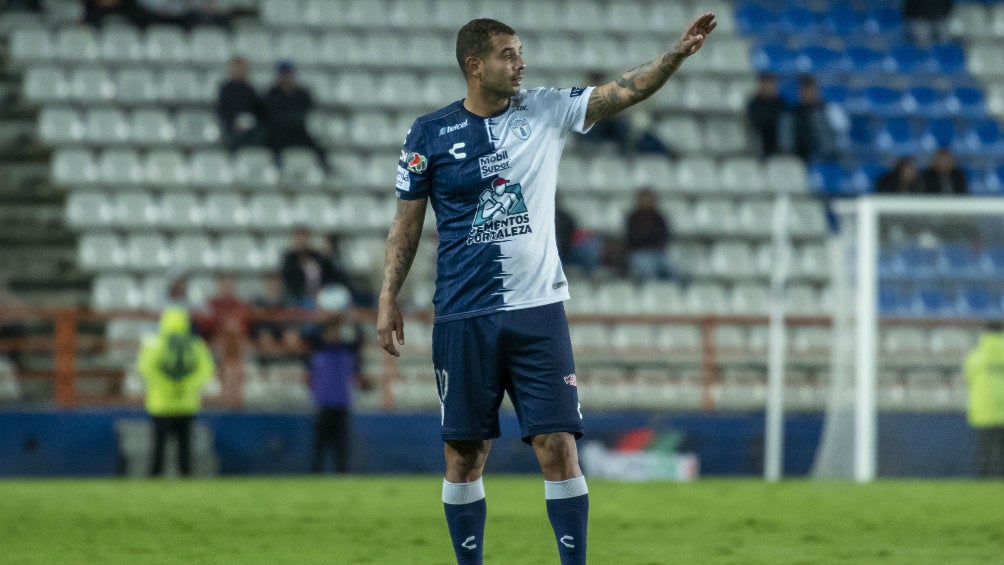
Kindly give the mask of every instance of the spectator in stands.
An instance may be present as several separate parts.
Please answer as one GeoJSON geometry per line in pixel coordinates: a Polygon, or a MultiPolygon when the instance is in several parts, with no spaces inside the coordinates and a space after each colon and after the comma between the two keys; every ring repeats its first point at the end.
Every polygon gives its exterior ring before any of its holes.
{"type": "Polygon", "coordinates": [[[878,178],[876,182],[875,191],[879,193],[904,194],[915,194],[919,192],[921,188],[921,183],[917,168],[916,161],[913,157],[908,156],[899,158],[891,169],[878,178]]]}
{"type": "Polygon", "coordinates": [[[963,170],[958,166],[954,156],[950,149],[946,147],[941,147],[936,150],[928,167],[923,170],[921,177],[921,192],[928,194],[968,194],[968,180],[963,170]]]}
{"type": "Polygon", "coordinates": [[[120,18],[142,29],[153,23],[161,23],[155,15],[147,10],[136,0],[84,0],[84,12],[82,22],[100,28],[107,17],[115,17],[120,18]]]}
{"type": "Polygon", "coordinates": [[[998,319],[988,324],[985,332],[980,336],[979,343],[967,356],[964,366],[964,372],[969,388],[968,410],[967,412],[969,424],[978,431],[979,439],[979,447],[977,473],[984,477],[1004,477],[1004,329],[998,319]]]}
{"type": "MultiPolygon", "coordinates": [[[[598,147],[610,146],[623,156],[631,156],[640,154],[663,155],[672,158],[678,157],[676,151],[651,130],[651,118],[646,113],[637,111],[633,113],[623,113],[598,122],[581,138],[584,143],[598,147]]],[[[586,85],[594,85],[606,83],[603,72],[591,71],[586,76],[586,85]]]]}
{"type": "Polygon", "coordinates": [[[324,150],[308,131],[307,124],[308,113],[313,109],[313,99],[308,89],[298,83],[295,66],[291,61],[283,60],[277,63],[276,68],[277,73],[275,82],[264,97],[264,103],[266,119],[266,140],[268,145],[275,153],[277,162],[281,167],[281,154],[284,149],[291,147],[306,147],[312,149],[317,155],[321,168],[328,172],[327,157],[324,150]]]}
{"type": "Polygon", "coordinates": [[[0,0],[0,13],[5,12],[13,12],[17,11],[26,12],[32,12],[41,13],[41,9],[40,0],[0,0]]]}
{"type": "Polygon", "coordinates": [[[173,270],[166,273],[167,289],[166,306],[173,306],[190,310],[191,306],[188,297],[188,273],[178,270],[173,270]]]}
{"type": "Polygon", "coordinates": [[[222,139],[225,146],[231,150],[247,146],[263,145],[265,141],[265,109],[261,97],[249,81],[249,62],[244,56],[236,55],[230,58],[228,69],[229,77],[219,88],[217,99],[216,110],[222,139]]]}
{"type": "Polygon", "coordinates": [[[566,266],[578,266],[586,276],[592,277],[600,266],[601,260],[602,242],[599,234],[587,229],[580,227],[574,215],[562,206],[560,196],[556,196],[555,219],[555,227],[558,251],[562,264],[566,266]]]}
{"type": "Polygon", "coordinates": [[[953,0],[903,0],[902,7],[902,16],[907,25],[908,39],[920,46],[926,47],[934,43],[946,42],[949,38],[947,20],[952,10],[953,0]]]}
{"type": "MultiPolygon", "coordinates": [[[[0,312],[16,315],[29,313],[29,304],[14,293],[11,289],[7,277],[0,272],[0,312]]],[[[27,327],[25,322],[14,320],[0,321],[0,340],[24,338],[27,334],[27,327]]],[[[20,369],[22,362],[22,348],[15,347],[8,350],[0,347],[0,357],[5,356],[10,360],[16,371],[20,369]]]]}
{"type": "Polygon", "coordinates": [[[320,473],[324,468],[324,458],[330,450],[334,456],[335,470],[339,473],[346,473],[350,468],[350,451],[351,435],[350,412],[353,384],[367,390],[370,385],[361,370],[361,352],[363,344],[363,331],[351,308],[351,295],[348,289],[340,285],[327,285],[321,293],[317,302],[322,322],[305,332],[303,338],[308,350],[308,375],[310,388],[316,409],[314,446],[311,467],[311,472],[320,473]]]}
{"type": "Polygon", "coordinates": [[[260,360],[269,361],[282,358],[294,352],[298,348],[299,326],[296,322],[273,319],[297,305],[286,296],[283,286],[281,272],[271,271],[264,274],[262,294],[252,299],[251,304],[254,308],[255,319],[251,324],[250,333],[260,360]]]}
{"type": "Polygon", "coordinates": [[[315,306],[318,293],[323,286],[334,282],[335,276],[330,260],[311,246],[311,231],[302,225],[293,229],[293,236],[290,247],[284,254],[281,269],[284,287],[289,298],[298,306],[311,309],[315,306]]]}
{"type": "Polygon", "coordinates": [[[167,436],[176,437],[179,469],[183,476],[191,476],[191,430],[194,416],[199,412],[201,405],[201,389],[213,376],[215,369],[213,359],[205,342],[192,332],[191,321],[186,309],[170,306],[162,313],[159,333],[145,340],[141,348],[137,363],[138,370],[146,382],[146,408],[154,422],[154,445],[151,475],[158,476],[163,472],[167,436]]]}
{"type": "Polygon", "coordinates": [[[783,113],[780,119],[778,129],[778,142],[780,151],[789,154],[795,154],[807,162],[816,159],[832,157],[836,151],[836,132],[830,110],[822,98],[818,83],[814,77],[805,75],[798,79],[798,102],[791,108],[783,113]]]}
{"type": "Polygon", "coordinates": [[[635,207],[628,214],[625,224],[626,239],[625,243],[628,262],[628,276],[637,281],[641,281],[657,279],[666,280],[675,278],[675,273],[666,255],[667,247],[671,239],[671,232],[669,222],[659,209],[655,192],[649,186],[637,190],[635,207]]]}
{"type": "Polygon", "coordinates": [[[240,396],[240,388],[243,381],[243,372],[245,348],[248,336],[249,308],[247,304],[237,297],[236,278],[233,272],[219,272],[216,276],[216,293],[207,301],[208,312],[203,323],[203,330],[217,355],[221,365],[220,378],[223,396],[228,402],[237,403],[240,396]]]}
{"type": "Polygon", "coordinates": [[[765,158],[778,153],[778,129],[780,120],[786,108],[786,103],[779,93],[776,77],[770,73],[761,73],[758,77],[756,91],[747,103],[746,114],[748,123],[760,143],[761,156],[765,158]]]}

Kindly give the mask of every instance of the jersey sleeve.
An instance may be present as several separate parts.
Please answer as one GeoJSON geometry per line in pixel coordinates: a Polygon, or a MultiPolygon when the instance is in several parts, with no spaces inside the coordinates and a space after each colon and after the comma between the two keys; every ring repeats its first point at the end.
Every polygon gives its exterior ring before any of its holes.
{"type": "Polygon", "coordinates": [[[428,150],[423,129],[417,120],[408,133],[400,154],[396,179],[396,191],[398,198],[406,200],[416,200],[428,197],[431,180],[429,173],[428,150]]]}
{"type": "Polygon", "coordinates": [[[585,127],[585,118],[590,95],[594,87],[578,87],[554,89],[548,89],[547,96],[551,98],[550,103],[554,105],[555,111],[555,118],[559,121],[562,133],[566,134],[569,132],[586,133],[590,128],[585,127]]]}

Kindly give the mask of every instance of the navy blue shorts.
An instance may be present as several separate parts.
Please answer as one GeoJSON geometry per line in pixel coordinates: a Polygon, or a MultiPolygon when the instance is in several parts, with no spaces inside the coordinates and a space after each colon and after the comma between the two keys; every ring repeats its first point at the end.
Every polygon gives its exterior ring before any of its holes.
{"type": "Polygon", "coordinates": [[[574,364],[567,321],[562,302],[539,307],[498,312],[487,315],[435,323],[433,329],[433,361],[442,408],[442,436],[444,440],[478,440],[500,437],[498,412],[504,394],[508,393],[520,424],[523,441],[529,442],[533,435],[566,431],[581,438],[583,429],[577,393],[574,364]]]}

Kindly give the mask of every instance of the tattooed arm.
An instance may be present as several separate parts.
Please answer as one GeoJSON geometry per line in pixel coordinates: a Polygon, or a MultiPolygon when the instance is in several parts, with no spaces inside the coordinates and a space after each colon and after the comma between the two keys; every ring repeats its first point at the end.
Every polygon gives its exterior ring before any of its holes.
{"type": "Polygon", "coordinates": [[[397,304],[397,297],[410,269],[417,250],[422,231],[428,199],[408,200],[400,199],[397,204],[397,211],[388,235],[385,250],[384,276],[378,304],[377,331],[380,345],[389,353],[395,356],[400,356],[394,341],[403,345],[404,341],[403,320],[397,304]]]}
{"type": "Polygon", "coordinates": [[[694,20],[683,33],[680,41],[676,47],[659,58],[629,70],[613,81],[596,87],[593,91],[588,102],[585,124],[588,127],[601,119],[615,114],[647,98],[659,89],[680,66],[686,58],[698,51],[706,38],[716,26],[714,13],[705,13],[694,20]]]}

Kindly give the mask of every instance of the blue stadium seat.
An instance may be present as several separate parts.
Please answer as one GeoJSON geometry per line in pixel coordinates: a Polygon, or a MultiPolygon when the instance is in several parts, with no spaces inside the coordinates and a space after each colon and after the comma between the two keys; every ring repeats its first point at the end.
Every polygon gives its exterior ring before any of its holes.
{"type": "Polygon", "coordinates": [[[816,14],[807,8],[796,6],[789,6],[778,13],[776,17],[780,27],[781,31],[790,34],[811,34],[816,32],[819,22],[816,14]]]}
{"type": "Polygon", "coordinates": [[[795,54],[784,45],[776,44],[763,44],[754,49],[751,55],[751,61],[754,69],[761,72],[771,72],[779,74],[784,74],[794,72],[795,68],[794,64],[795,54]]]}
{"type": "Polygon", "coordinates": [[[1004,136],[997,121],[993,119],[985,119],[974,122],[961,140],[956,150],[963,154],[975,154],[993,158],[1004,157],[1004,136]]]}
{"type": "Polygon", "coordinates": [[[944,116],[947,110],[944,99],[946,94],[939,90],[929,86],[916,86],[908,90],[908,103],[910,112],[925,118],[939,118],[944,116]]]}
{"type": "Polygon", "coordinates": [[[773,33],[776,29],[777,21],[773,12],[762,5],[754,3],[750,3],[740,7],[736,11],[735,16],[737,28],[739,32],[745,35],[765,35],[773,33]]]}
{"type": "Polygon", "coordinates": [[[939,262],[939,250],[935,248],[923,247],[915,245],[907,245],[899,249],[898,253],[901,260],[904,275],[913,279],[923,279],[933,277],[936,273],[939,262]]]}
{"type": "Polygon", "coordinates": [[[881,315],[892,316],[905,315],[909,310],[909,304],[906,293],[899,286],[880,285],[878,295],[878,308],[881,315]]]}
{"type": "Polygon", "coordinates": [[[985,318],[999,318],[1002,314],[1002,297],[1000,292],[985,284],[965,285],[960,292],[958,308],[963,315],[985,318]]]}
{"type": "Polygon", "coordinates": [[[853,35],[860,31],[863,23],[864,16],[849,6],[842,4],[828,6],[826,12],[822,14],[820,25],[827,34],[844,37],[853,35]]]}
{"type": "Polygon", "coordinates": [[[925,128],[921,136],[921,146],[928,151],[932,151],[940,147],[952,147],[959,136],[955,122],[951,119],[943,118],[928,120],[925,128]]]}
{"type": "Polygon", "coordinates": [[[932,66],[932,60],[927,51],[912,45],[906,44],[901,44],[891,48],[885,61],[885,67],[887,71],[905,74],[927,73],[935,70],[932,66]]]}
{"type": "Polygon", "coordinates": [[[993,276],[1000,277],[1004,277],[1004,247],[994,246],[985,250],[984,255],[986,262],[986,268],[993,276]]]}
{"type": "Polygon", "coordinates": [[[809,183],[810,189],[816,192],[825,194],[838,195],[844,192],[850,179],[850,174],[840,163],[834,162],[816,162],[810,165],[809,172],[809,183]]]}
{"type": "Polygon", "coordinates": [[[847,133],[849,148],[853,152],[864,153],[873,152],[877,131],[871,118],[867,116],[857,115],[852,115],[850,122],[850,127],[847,133]]]}
{"type": "Polygon", "coordinates": [[[885,56],[882,52],[863,46],[851,46],[845,51],[844,66],[846,71],[857,73],[868,73],[881,72],[885,70],[884,60],[885,56]]]}
{"type": "Polygon", "coordinates": [[[934,45],[930,50],[930,55],[933,60],[934,66],[934,71],[944,75],[952,75],[965,72],[966,68],[965,53],[961,46],[950,44],[934,45]]]}
{"type": "Polygon", "coordinates": [[[889,169],[880,162],[874,161],[870,161],[859,164],[852,172],[847,186],[849,190],[857,194],[864,194],[874,192],[877,179],[889,169]]]}
{"type": "Polygon", "coordinates": [[[922,287],[916,291],[912,299],[912,306],[914,314],[929,316],[951,316],[956,314],[956,302],[955,298],[951,292],[945,289],[937,287],[922,287]]]}
{"type": "Polygon", "coordinates": [[[941,246],[938,261],[938,270],[941,275],[951,277],[960,277],[977,276],[980,272],[980,257],[970,244],[958,243],[946,243],[941,246]]]}
{"type": "Polygon", "coordinates": [[[800,73],[819,74],[837,71],[841,69],[842,56],[836,51],[827,47],[818,45],[812,45],[804,48],[796,54],[794,62],[795,69],[800,73]]]}
{"type": "Polygon", "coordinates": [[[973,87],[960,87],[955,89],[950,98],[951,102],[952,110],[957,112],[964,117],[977,119],[985,117],[987,112],[985,95],[982,89],[973,87]]]}
{"type": "Polygon", "coordinates": [[[877,133],[876,142],[877,148],[897,156],[914,155],[919,152],[919,146],[908,118],[889,118],[877,133]]]}
{"type": "Polygon", "coordinates": [[[899,31],[902,26],[902,19],[901,10],[897,7],[888,7],[888,4],[883,6],[875,6],[867,12],[863,26],[866,32],[873,34],[891,34],[899,31]]]}
{"type": "Polygon", "coordinates": [[[823,99],[830,103],[843,105],[846,104],[850,94],[850,90],[845,84],[830,84],[822,87],[821,92],[823,99]]]}
{"type": "Polygon", "coordinates": [[[905,93],[901,90],[884,86],[872,86],[865,88],[864,93],[866,104],[866,113],[870,113],[882,117],[890,117],[905,115],[904,98],[905,93]]]}

